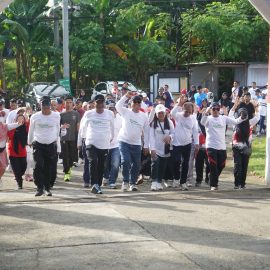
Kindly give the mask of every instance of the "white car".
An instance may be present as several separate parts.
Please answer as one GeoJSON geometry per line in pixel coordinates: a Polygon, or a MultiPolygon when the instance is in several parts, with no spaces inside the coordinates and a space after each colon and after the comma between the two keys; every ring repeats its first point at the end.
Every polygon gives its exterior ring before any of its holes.
{"type": "MultiPolygon", "coordinates": [[[[104,82],[100,82],[96,84],[93,90],[93,95],[92,93],[91,99],[92,99],[98,94],[102,94],[102,95],[106,96],[106,94],[110,94],[112,93],[113,85],[114,82],[112,81],[108,81],[104,82]]],[[[132,84],[128,82],[128,88],[130,91],[134,91],[139,92],[139,90],[132,84]]],[[[118,89],[121,90],[123,85],[125,81],[118,81],[118,89]]]]}

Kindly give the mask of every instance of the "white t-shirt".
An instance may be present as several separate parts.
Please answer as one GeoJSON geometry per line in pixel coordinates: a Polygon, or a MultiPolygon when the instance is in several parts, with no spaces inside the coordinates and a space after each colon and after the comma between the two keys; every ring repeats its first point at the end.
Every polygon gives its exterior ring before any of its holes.
{"type": "Polygon", "coordinates": [[[152,122],[152,127],[150,127],[150,131],[149,140],[150,150],[155,150],[157,155],[161,157],[167,157],[171,154],[166,154],[165,156],[165,144],[163,141],[164,137],[169,135],[173,135],[174,129],[174,128],[173,124],[171,120],[169,120],[170,129],[164,129],[164,122],[160,122],[162,129],[163,127],[164,132],[163,134],[162,130],[158,124],[156,128],[155,129],[152,122]]]}
{"type": "Polygon", "coordinates": [[[101,113],[97,113],[95,109],[86,112],[85,111],[83,123],[82,121],[81,126],[82,129],[86,128],[85,139],[85,144],[86,146],[90,145],[94,145],[96,148],[101,149],[109,149],[110,147],[110,142],[114,137],[114,115],[112,111],[106,109],[101,113]]]}
{"type": "Polygon", "coordinates": [[[6,122],[7,124],[14,123],[14,122],[16,119],[17,113],[17,109],[14,110],[11,111],[10,110],[6,119],[6,122]]]}
{"type": "Polygon", "coordinates": [[[266,116],[267,114],[267,104],[266,99],[259,99],[259,114],[262,116],[266,116]]]}
{"type": "Polygon", "coordinates": [[[173,141],[173,145],[176,146],[184,146],[188,144],[191,144],[194,139],[194,145],[199,145],[199,143],[198,126],[197,121],[194,115],[191,115],[187,117],[185,117],[183,112],[179,112],[179,108],[182,109],[178,106],[176,106],[172,109],[171,113],[172,117],[175,119],[175,124],[176,124],[174,132],[173,141]]]}
{"type": "Polygon", "coordinates": [[[118,136],[121,128],[122,126],[122,117],[117,113],[114,118],[114,137],[111,143],[110,144],[110,149],[117,148],[119,144],[118,140],[118,136]]]}
{"type": "Polygon", "coordinates": [[[251,97],[251,99],[254,99],[255,95],[255,90],[258,88],[255,88],[255,89],[251,87],[252,88],[249,88],[248,92],[250,93],[251,97]]]}
{"type": "Polygon", "coordinates": [[[50,111],[52,112],[48,115],[44,115],[41,111],[32,115],[30,119],[30,124],[28,136],[28,144],[32,144],[34,140],[42,144],[50,144],[59,140],[60,124],[60,116],[59,114],[55,112],[50,111]]]}
{"type": "Polygon", "coordinates": [[[217,116],[219,117],[214,117],[212,115],[208,116],[203,116],[200,123],[206,127],[206,148],[212,148],[218,150],[226,150],[225,134],[226,130],[226,125],[234,125],[238,123],[237,119],[228,116],[222,115],[217,116]]]}
{"type": "Polygon", "coordinates": [[[118,141],[122,141],[132,145],[141,145],[141,137],[143,132],[144,138],[144,142],[145,148],[148,148],[149,142],[149,127],[148,118],[147,114],[140,111],[140,112],[136,113],[131,110],[124,107],[125,102],[128,98],[124,96],[116,103],[116,108],[118,112],[122,117],[122,126],[119,133],[118,140],[118,141]]]}

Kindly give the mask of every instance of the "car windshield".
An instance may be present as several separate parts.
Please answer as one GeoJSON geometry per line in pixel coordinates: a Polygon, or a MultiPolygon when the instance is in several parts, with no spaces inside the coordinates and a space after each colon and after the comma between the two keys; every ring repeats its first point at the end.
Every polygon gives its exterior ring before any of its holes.
{"type": "Polygon", "coordinates": [[[53,97],[63,96],[65,95],[69,95],[70,93],[62,86],[55,84],[37,84],[39,85],[34,85],[33,88],[36,93],[36,95],[43,96],[49,95],[53,97]]]}
{"type": "MultiPolygon", "coordinates": [[[[129,82],[129,86],[128,87],[130,91],[137,91],[136,87],[130,83],[129,82]]],[[[121,90],[124,83],[125,82],[121,83],[123,82],[118,82],[118,89],[121,90]]],[[[110,85],[109,86],[108,85],[110,92],[113,87],[113,82],[108,84],[110,85]]]]}

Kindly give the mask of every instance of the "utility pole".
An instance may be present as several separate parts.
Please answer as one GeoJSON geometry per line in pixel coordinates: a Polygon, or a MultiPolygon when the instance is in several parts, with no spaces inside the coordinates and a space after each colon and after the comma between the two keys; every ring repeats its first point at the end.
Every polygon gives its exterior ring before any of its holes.
{"type": "MultiPolygon", "coordinates": [[[[54,8],[53,12],[54,22],[54,45],[57,50],[60,46],[59,29],[59,19],[56,11],[54,8]]],[[[60,69],[58,63],[56,63],[54,68],[55,70],[55,82],[59,83],[58,82],[60,78],[60,69]]],[[[54,0],[54,6],[56,6],[57,2],[57,0],[54,0]]]]}
{"type": "Polygon", "coordinates": [[[69,27],[68,8],[68,0],[63,0],[62,16],[63,18],[63,78],[66,79],[70,79],[70,65],[69,58],[70,60],[69,53],[69,27]]]}

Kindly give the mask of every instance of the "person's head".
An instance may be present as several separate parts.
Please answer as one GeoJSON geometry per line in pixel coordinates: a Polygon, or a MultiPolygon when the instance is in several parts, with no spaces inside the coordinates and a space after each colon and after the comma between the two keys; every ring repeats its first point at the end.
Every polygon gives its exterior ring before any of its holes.
{"type": "Polygon", "coordinates": [[[166,83],[164,86],[164,90],[166,93],[169,89],[169,87],[166,83]]]}
{"type": "Polygon", "coordinates": [[[87,110],[91,110],[95,108],[95,101],[94,100],[90,100],[89,102],[88,100],[87,109],[87,110]]]}
{"type": "Polygon", "coordinates": [[[20,111],[18,112],[17,113],[16,117],[15,122],[20,123],[23,125],[25,123],[25,119],[24,112],[20,111]]]}
{"type": "Polygon", "coordinates": [[[57,111],[61,112],[63,108],[63,102],[62,98],[58,98],[56,99],[57,105],[57,111]]]}
{"type": "Polygon", "coordinates": [[[142,93],[142,97],[143,101],[149,100],[148,99],[148,97],[146,93],[142,93]]]}
{"type": "Polygon", "coordinates": [[[107,94],[105,100],[112,100],[113,98],[112,94],[107,94]]]}
{"type": "Polygon", "coordinates": [[[202,93],[203,89],[201,85],[200,84],[197,88],[198,93],[202,93]]]}
{"type": "Polygon", "coordinates": [[[254,90],[257,86],[256,87],[256,82],[252,82],[252,87],[254,90]]]}
{"type": "Polygon", "coordinates": [[[239,82],[238,81],[234,81],[233,83],[233,87],[237,88],[238,86],[239,88],[239,82]]]}
{"type": "Polygon", "coordinates": [[[202,101],[201,108],[207,108],[208,104],[208,103],[207,99],[203,99],[202,101]]]}
{"type": "Polygon", "coordinates": [[[111,111],[116,115],[117,112],[115,107],[115,103],[110,103],[110,104],[106,106],[108,110],[109,109],[111,111]]]}
{"type": "Polygon", "coordinates": [[[122,96],[123,96],[129,91],[128,87],[123,85],[121,89],[122,96]]]}
{"type": "Polygon", "coordinates": [[[155,108],[155,113],[157,118],[160,122],[164,122],[166,115],[166,107],[162,104],[158,104],[155,108]]]}
{"type": "Polygon", "coordinates": [[[67,112],[72,111],[73,109],[73,104],[74,106],[73,102],[73,98],[72,96],[68,96],[66,97],[65,98],[65,107],[67,112]]]}
{"type": "Polygon", "coordinates": [[[248,93],[248,87],[244,87],[243,90],[243,95],[247,93],[248,93]]]}
{"type": "Polygon", "coordinates": [[[23,107],[24,105],[24,101],[22,99],[18,99],[17,102],[17,107],[23,107]]]}
{"type": "Polygon", "coordinates": [[[211,106],[211,113],[213,117],[218,117],[220,113],[220,104],[216,102],[214,102],[211,106]]]}
{"type": "Polygon", "coordinates": [[[51,112],[51,101],[49,96],[43,96],[41,100],[41,110],[42,114],[47,115],[49,115],[51,112]]]}
{"type": "Polygon", "coordinates": [[[194,92],[196,92],[196,86],[194,85],[191,86],[191,91],[194,92]]]}
{"type": "Polygon", "coordinates": [[[248,120],[248,112],[246,108],[240,108],[237,113],[238,113],[238,117],[241,117],[243,119],[248,120]]]}
{"type": "Polygon", "coordinates": [[[25,111],[25,113],[28,117],[32,115],[33,114],[33,110],[31,106],[29,105],[30,106],[26,106],[25,111]]]}
{"type": "Polygon", "coordinates": [[[222,99],[225,100],[229,97],[228,96],[227,92],[223,92],[222,95],[222,99]]]}
{"type": "Polygon", "coordinates": [[[99,94],[94,98],[95,104],[95,108],[97,113],[103,113],[105,108],[105,99],[103,95],[99,94]]]}
{"type": "Polygon", "coordinates": [[[194,106],[193,103],[189,102],[185,102],[183,106],[183,113],[184,117],[188,117],[193,114],[194,110],[194,106]]]}
{"type": "Polygon", "coordinates": [[[85,111],[89,110],[88,109],[88,102],[83,102],[82,105],[82,109],[85,111]]]}
{"type": "Polygon", "coordinates": [[[260,89],[256,89],[255,92],[256,97],[257,96],[260,96],[261,92],[260,89]]]}
{"type": "Polygon", "coordinates": [[[163,87],[159,87],[158,92],[160,96],[162,96],[164,92],[164,88],[163,87]]]}
{"type": "Polygon", "coordinates": [[[140,111],[141,107],[142,99],[140,96],[134,96],[131,101],[131,105],[132,111],[136,112],[136,113],[140,111]]]}
{"type": "Polygon", "coordinates": [[[248,92],[244,94],[244,101],[247,105],[250,101],[251,99],[251,94],[248,92]]]}
{"type": "Polygon", "coordinates": [[[116,88],[118,88],[118,82],[116,81],[113,82],[113,87],[116,88]]]}
{"type": "Polygon", "coordinates": [[[51,109],[52,111],[56,111],[57,109],[57,105],[58,105],[56,100],[51,100],[51,109]]]}
{"type": "Polygon", "coordinates": [[[17,108],[17,104],[16,99],[15,100],[14,98],[10,100],[10,110],[15,110],[17,108]]]}
{"type": "Polygon", "coordinates": [[[83,96],[81,97],[85,96],[85,92],[82,88],[80,91],[80,96],[83,96]]]}
{"type": "Polygon", "coordinates": [[[83,103],[81,99],[77,99],[75,104],[75,108],[76,110],[80,110],[82,107],[83,103]]]}

